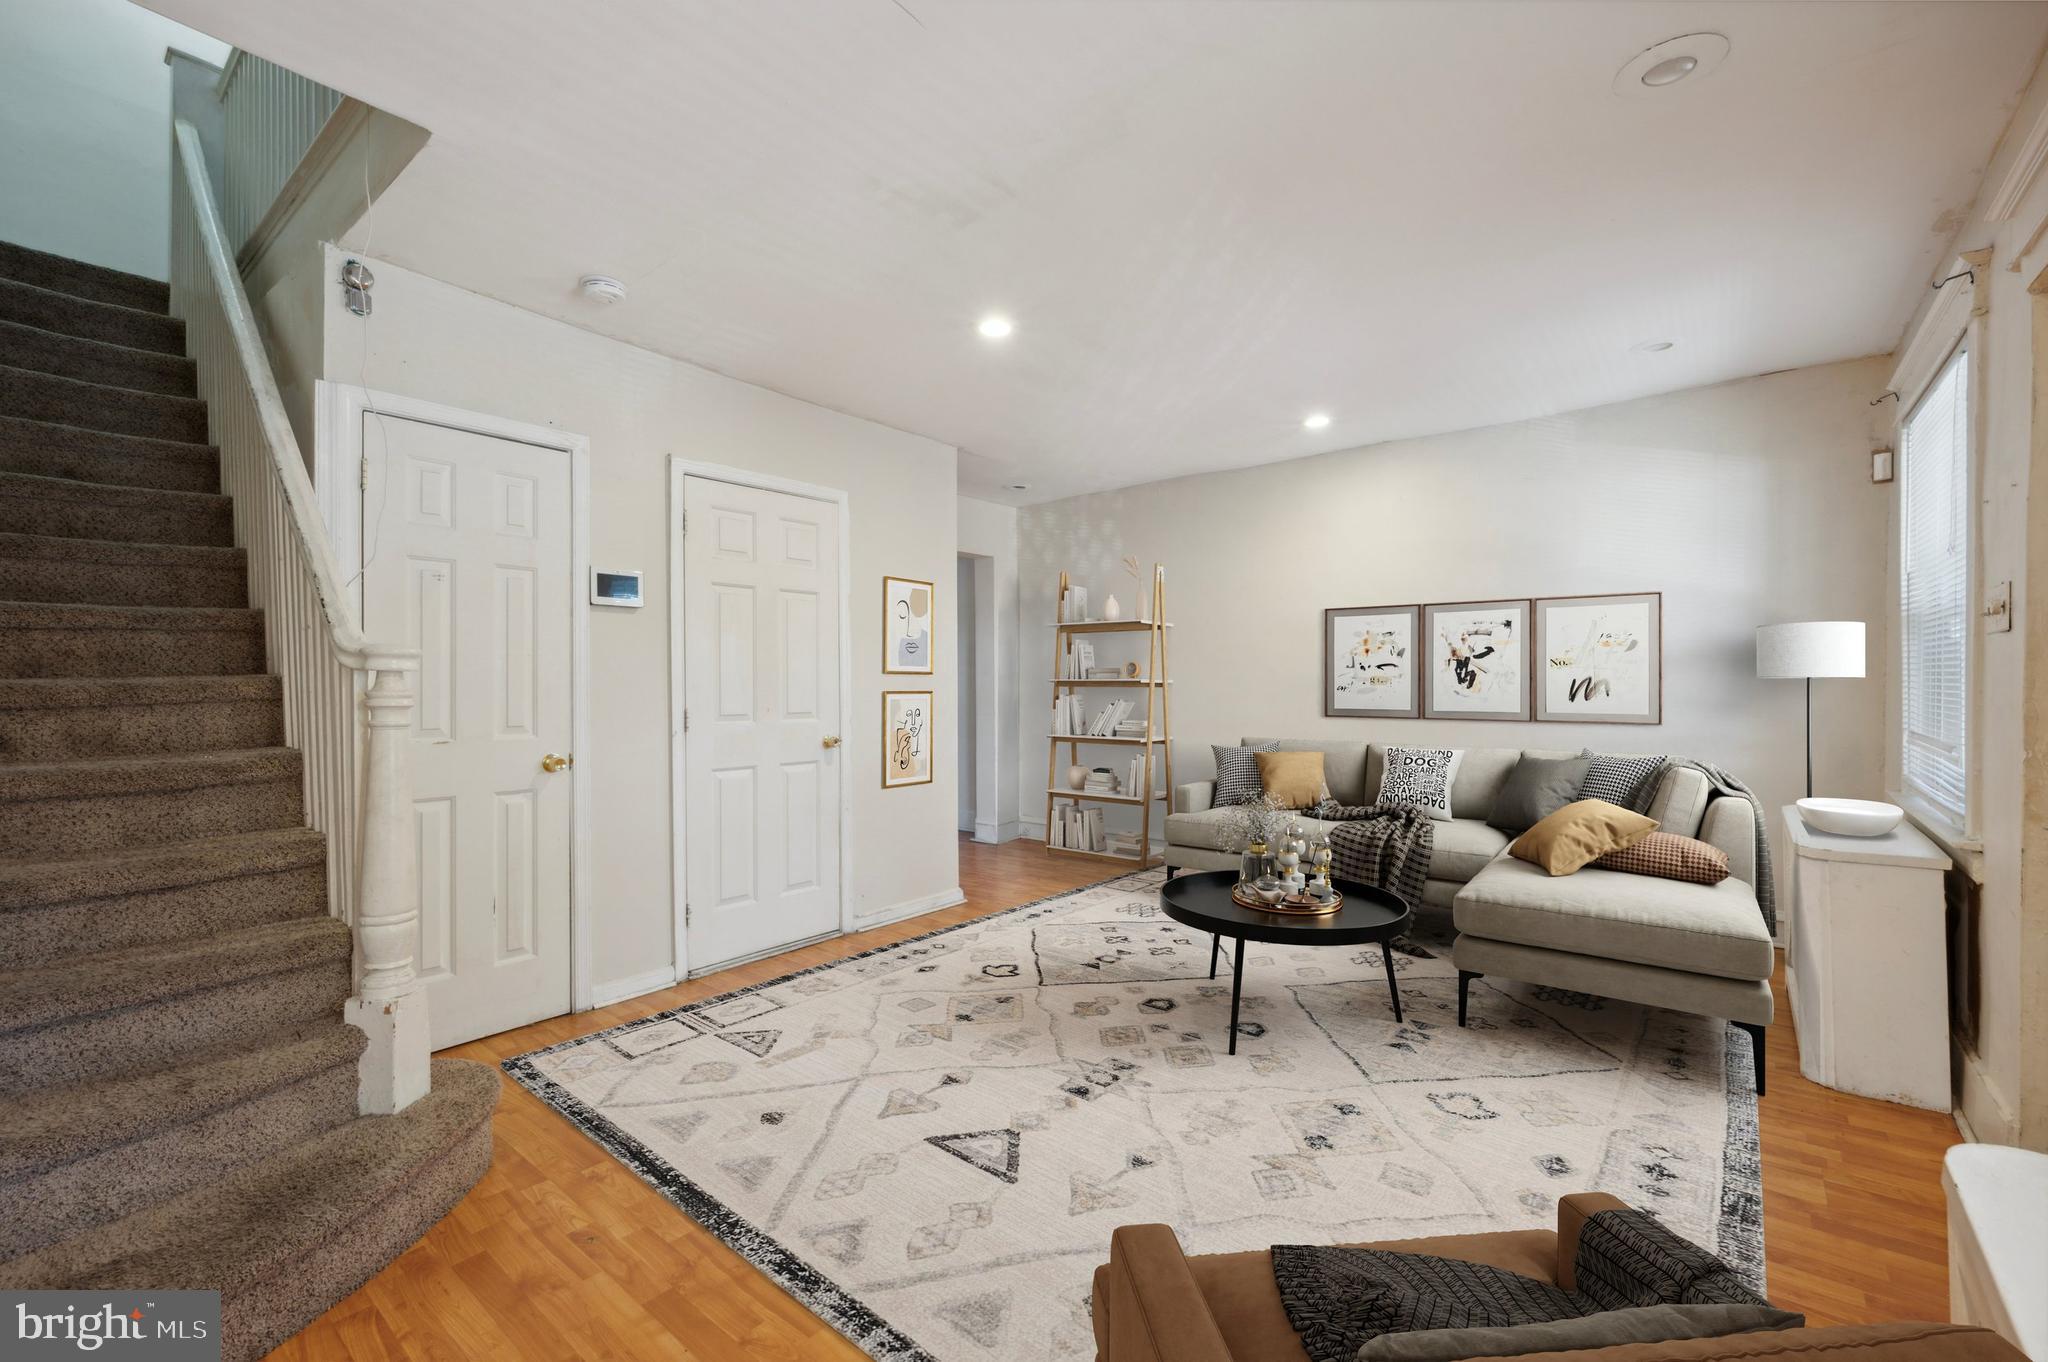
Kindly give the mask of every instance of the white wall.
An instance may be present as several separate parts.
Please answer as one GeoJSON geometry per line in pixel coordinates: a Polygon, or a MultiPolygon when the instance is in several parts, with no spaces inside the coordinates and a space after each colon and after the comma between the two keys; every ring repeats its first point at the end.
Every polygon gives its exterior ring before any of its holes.
{"type": "Polygon", "coordinates": [[[9,0],[0,14],[0,182],[0,240],[158,279],[167,278],[169,184],[170,74],[163,55],[172,46],[217,65],[226,60],[229,46],[122,0],[9,0]]]}
{"type": "Polygon", "coordinates": [[[994,629],[985,631],[976,664],[981,675],[995,677],[993,712],[977,713],[979,751],[996,754],[993,761],[983,760],[977,770],[976,839],[987,842],[1011,840],[1025,831],[1019,817],[1017,772],[1043,764],[1044,750],[1026,751],[1032,737],[1042,738],[1044,728],[1020,730],[1017,686],[1020,665],[1028,671],[1035,648],[1045,648],[1044,658],[1049,658],[1050,638],[1020,629],[1019,607],[1018,514],[1015,508],[962,496],[956,506],[960,551],[987,560],[988,568],[977,575],[979,608],[993,617],[994,629]]]}
{"type": "MultiPolygon", "coordinates": [[[[841,751],[852,772],[851,898],[856,913],[868,920],[957,900],[956,763],[950,749],[955,662],[953,630],[939,629],[933,688],[941,738],[931,784],[885,791],[880,786],[881,691],[923,683],[882,675],[881,579],[886,573],[950,584],[955,570],[955,452],[951,447],[813,406],[481,297],[377,259],[374,315],[367,321],[348,315],[330,289],[322,357],[327,378],[584,434],[591,447],[591,539],[595,562],[644,569],[646,609],[592,612],[590,750],[575,755],[592,770],[592,859],[594,980],[599,990],[673,962],[670,845],[668,457],[674,455],[845,489],[850,497],[852,720],[841,751]]],[[[335,278],[340,256],[328,251],[326,278],[335,278]]]]}
{"type": "MultiPolygon", "coordinates": [[[[1027,508],[1019,514],[1022,629],[1036,630],[1053,617],[1053,583],[1064,566],[1095,598],[1132,587],[1118,563],[1124,553],[1166,564],[1176,780],[1204,779],[1214,771],[1208,746],[1255,733],[1417,743],[1673,752],[1726,764],[1775,808],[1803,792],[1801,685],[1755,678],[1753,631],[1758,624],[1825,617],[1869,620],[1873,680],[1816,683],[1817,788],[1869,798],[1881,793],[1880,719],[1888,645],[1883,570],[1888,493],[1868,480],[1873,395],[1882,390],[1886,361],[1866,358],[1526,422],[1368,447],[1247,471],[1205,475],[1027,508]],[[1664,592],[1664,722],[1659,726],[1324,718],[1320,613],[1327,607],[1653,590],[1664,592]]],[[[1024,730],[1042,736],[1051,696],[1046,662],[1026,656],[1020,674],[1024,730]]],[[[1043,770],[1019,773],[1026,817],[1043,821],[1043,770]]]]}

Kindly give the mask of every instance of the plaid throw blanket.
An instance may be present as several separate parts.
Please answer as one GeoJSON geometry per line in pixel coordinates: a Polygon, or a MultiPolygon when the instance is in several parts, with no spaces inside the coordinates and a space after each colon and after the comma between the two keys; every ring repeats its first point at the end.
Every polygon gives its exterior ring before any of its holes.
{"type": "Polygon", "coordinates": [[[1496,1328],[1577,1318],[1615,1309],[1662,1304],[1767,1304],[1724,1262],[1669,1230],[1648,1213],[1633,1208],[1598,1212],[1587,1219],[1573,1260],[1578,1289],[1571,1291],[1507,1270],[1446,1257],[1356,1247],[1276,1245],[1271,1251],[1275,1281],[1286,1312],[1312,1362],[1350,1362],[1363,1343],[1382,1334],[1444,1329],[1496,1328]]]}
{"type": "Polygon", "coordinates": [[[1339,824],[1330,833],[1334,875],[1396,892],[1413,908],[1420,905],[1433,851],[1433,820],[1412,806],[1388,804],[1345,806],[1327,800],[1310,811],[1314,818],[1339,824]]]}
{"type": "Polygon", "coordinates": [[[1743,782],[1718,766],[1691,758],[1672,758],[1665,767],[1685,767],[1697,770],[1707,777],[1713,796],[1742,798],[1750,804],[1754,818],[1754,850],[1756,873],[1754,888],[1760,910],[1769,930],[1776,934],[1775,883],[1765,811],[1759,799],[1743,782]]]}

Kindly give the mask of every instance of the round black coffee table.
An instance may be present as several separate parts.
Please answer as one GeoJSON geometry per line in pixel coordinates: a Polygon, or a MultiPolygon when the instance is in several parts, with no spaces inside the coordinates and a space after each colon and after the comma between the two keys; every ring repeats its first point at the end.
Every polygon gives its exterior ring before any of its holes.
{"type": "Polygon", "coordinates": [[[1341,879],[1332,880],[1345,902],[1335,913],[1313,916],[1268,912],[1241,906],[1231,894],[1238,877],[1235,871],[1191,872],[1167,879],[1160,891],[1162,909],[1176,922],[1213,935],[1210,978],[1215,978],[1221,937],[1235,938],[1230,1025],[1229,1054],[1236,1051],[1245,944],[1250,941],[1292,946],[1344,946],[1370,942],[1380,943],[1396,1022],[1403,1018],[1391,953],[1385,946],[1411,924],[1413,914],[1403,897],[1389,890],[1341,879]]]}

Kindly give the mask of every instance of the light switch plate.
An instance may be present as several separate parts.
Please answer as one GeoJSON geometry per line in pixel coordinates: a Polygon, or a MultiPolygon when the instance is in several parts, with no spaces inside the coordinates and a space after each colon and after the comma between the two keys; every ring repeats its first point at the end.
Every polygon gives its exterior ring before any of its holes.
{"type": "Polygon", "coordinates": [[[1983,609],[1984,625],[1986,633],[2010,632],[2013,628],[2010,581],[2003,581],[1995,584],[1989,589],[1983,609]]]}

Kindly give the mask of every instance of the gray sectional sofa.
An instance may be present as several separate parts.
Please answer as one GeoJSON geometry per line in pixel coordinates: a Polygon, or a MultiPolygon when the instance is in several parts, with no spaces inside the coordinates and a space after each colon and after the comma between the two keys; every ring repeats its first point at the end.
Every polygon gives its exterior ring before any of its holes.
{"type": "MultiPolygon", "coordinates": [[[[1494,797],[1522,756],[1559,757],[1574,753],[1542,749],[1466,748],[1452,790],[1452,819],[1436,823],[1433,856],[1421,906],[1449,909],[1458,934],[1453,954],[1460,975],[1462,1023],[1470,982],[1491,975],[1727,1019],[1746,1030],[1753,1043],[1759,1092],[1764,1075],[1764,1029],[1772,1018],[1773,943],[1756,898],[1755,818],[1748,800],[1714,795],[1704,774],[1678,766],[1666,771],[1648,811],[1662,830],[1698,838],[1727,853],[1732,874],[1714,887],[1591,868],[1560,878],[1505,854],[1512,836],[1487,824],[1494,797]]],[[[1235,868],[1241,848],[1229,844],[1231,815],[1212,806],[1214,783],[1206,781],[1176,786],[1165,827],[1167,871],[1235,868]]],[[[1367,804],[1379,785],[1385,747],[1377,743],[1281,739],[1281,750],[1320,750],[1331,795],[1343,804],[1367,804]]],[[[1245,737],[1245,746],[1274,740],[1245,737]]],[[[1303,818],[1312,829],[1332,826],[1303,818]]]]}

